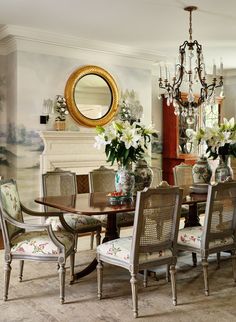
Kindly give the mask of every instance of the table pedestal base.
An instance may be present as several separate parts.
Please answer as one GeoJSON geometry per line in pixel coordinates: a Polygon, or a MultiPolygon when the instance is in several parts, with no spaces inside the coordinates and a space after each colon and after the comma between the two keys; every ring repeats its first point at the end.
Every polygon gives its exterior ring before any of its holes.
{"type": "MultiPolygon", "coordinates": [[[[105,236],[103,239],[102,243],[118,238],[119,238],[118,229],[117,231],[116,215],[112,214],[108,214],[107,217],[107,224],[106,229],[105,236]]],[[[70,281],[70,284],[72,284],[77,280],[89,274],[95,270],[97,265],[97,261],[95,257],[94,259],[86,268],[79,272],[75,273],[74,277],[72,281],[70,281]]]]}
{"type": "MultiPolygon", "coordinates": [[[[184,227],[188,227],[201,226],[199,217],[198,213],[197,204],[195,203],[189,205],[189,213],[186,219],[185,218],[185,223],[184,227]]],[[[195,267],[197,266],[197,255],[196,253],[192,253],[192,259],[194,268],[195,267]]]]}

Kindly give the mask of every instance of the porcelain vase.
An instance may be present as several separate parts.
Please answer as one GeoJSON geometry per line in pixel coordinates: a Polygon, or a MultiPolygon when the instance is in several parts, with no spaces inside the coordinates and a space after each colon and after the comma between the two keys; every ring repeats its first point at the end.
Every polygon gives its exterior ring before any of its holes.
{"type": "Polygon", "coordinates": [[[215,172],[215,181],[218,182],[223,182],[229,177],[233,178],[232,177],[233,175],[231,167],[229,165],[229,155],[219,155],[219,164],[216,169],[215,172]]]}
{"type": "Polygon", "coordinates": [[[206,157],[202,156],[197,160],[197,161],[193,167],[192,171],[193,175],[193,179],[194,183],[209,183],[211,179],[212,173],[211,167],[210,166],[208,162],[206,157]]]}
{"type": "Polygon", "coordinates": [[[151,168],[148,165],[146,161],[147,160],[139,160],[137,161],[134,171],[135,182],[134,193],[135,194],[138,192],[136,191],[141,191],[146,187],[150,187],[151,184],[153,179],[153,172],[151,168]]]}
{"type": "Polygon", "coordinates": [[[117,192],[121,192],[127,197],[132,197],[134,192],[134,188],[135,180],[134,175],[132,171],[132,165],[125,166],[121,165],[118,169],[115,176],[115,187],[117,192]]]}

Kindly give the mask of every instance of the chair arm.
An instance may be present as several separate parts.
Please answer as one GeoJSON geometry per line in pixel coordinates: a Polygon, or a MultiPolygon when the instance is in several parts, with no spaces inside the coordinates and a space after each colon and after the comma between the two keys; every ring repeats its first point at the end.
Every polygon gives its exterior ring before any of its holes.
{"type": "Polygon", "coordinates": [[[51,241],[59,248],[60,252],[64,257],[65,255],[65,246],[59,241],[54,232],[52,228],[51,224],[30,224],[22,222],[20,222],[11,217],[7,212],[8,211],[4,211],[4,215],[6,220],[10,223],[15,226],[23,229],[46,230],[51,241]]]}
{"type": "Polygon", "coordinates": [[[63,216],[63,213],[58,211],[59,212],[46,212],[42,211],[44,212],[35,211],[31,210],[26,207],[21,203],[21,209],[23,212],[28,214],[34,216],[53,217],[53,216],[58,217],[63,216]]]}
{"type": "Polygon", "coordinates": [[[67,223],[64,218],[64,212],[40,212],[31,210],[26,207],[21,203],[21,208],[23,212],[33,216],[50,217],[59,217],[61,223],[65,230],[70,232],[74,234],[75,232],[67,223]]]}
{"type": "Polygon", "coordinates": [[[50,224],[30,224],[18,221],[13,218],[8,214],[6,210],[4,212],[5,219],[11,224],[17,227],[24,229],[47,229],[48,226],[50,226],[50,224]]]}

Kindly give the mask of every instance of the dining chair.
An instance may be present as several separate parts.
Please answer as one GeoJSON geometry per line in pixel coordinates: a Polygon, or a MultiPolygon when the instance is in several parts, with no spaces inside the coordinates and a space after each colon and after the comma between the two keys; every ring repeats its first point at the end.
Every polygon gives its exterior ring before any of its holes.
{"type": "MultiPolygon", "coordinates": [[[[115,191],[115,170],[106,168],[107,167],[101,166],[97,169],[95,169],[89,172],[89,190],[91,193],[94,192],[111,192],[115,191]]],[[[117,213],[116,217],[117,221],[117,225],[118,231],[119,232],[122,227],[128,227],[133,226],[134,216],[134,212],[130,212],[126,213],[117,213]]],[[[94,217],[101,221],[102,226],[106,228],[107,221],[107,217],[104,213],[104,216],[92,216],[94,217]]]]}
{"type": "MultiPolygon", "coordinates": [[[[189,191],[189,187],[194,184],[192,170],[192,166],[184,163],[180,163],[182,164],[178,165],[173,168],[174,178],[175,185],[180,186],[183,190],[184,188],[184,194],[188,193],[189,191]]],[[[206,202],[202,202],[197,204],[197,209],[198,215],[202,214],[203,215],[205,214],[206,204],[206,202]]],[[[188,206],[182,206],[182,208],[181,215],[185,217],[188,216],[188,206]]],[[[214,206],[217,210],[221,212],[223,210],[222,206],[219,202],[215,202],[214,206]]],[[[197,263],[197,259],[196,254],[193,253],[193,263],[195,267],[197,263]]],[[[217,259],[218,267],[220,266],[220,251],[217,255],[217,259]]]]}
{"type": "Polygon", "coordinates": [[[153,174],[153,179],[151,185],[151,187],[155,188],[156,187],[162,182],[162,169],[158,167],[151,167],[153,174]]]}
{"type": "Polygon", "coordinates": [[[236,258],[235,254],[236,244],[236,182],[225,182],[223,183],[219,183],[215,185],[209,185],[208,192],[204,225],[195,227],[188,227],[180,229],[178,237],[178,249],[198,253],[201,257],[203,269],[205,290],[205,295],[209,295],[208,268],[208,258],[210,254],[219,253],[222,251],[230,251],[232,255],[233,269],[233,278],[236,283],[236,258]],[[223,208],[215,207],[219,202],[223,208]]]}
{"type": "MultiPolygon", "coordinates": [[[[11,268],[11,262],[16,259],[20,261],[19,281],[22,281],[24,261],[29,260],[45,262],[57,262],[59,269],[58,268],[60,284],[60,301],[63,305],[65,296],[65,266],[67,257],[70,256],[70,265],[71,277],[74,277],[74,235],[69,232],[63,231],[53,231],[50,224],[29,224],[24,222],[23,213],[36,217],[45,216],[45,213],[30,210],[23,205],[20,201],[16,183],[16,180],[0,180],[0,218],[3,236],[5,254],[4,259],[5,263],[4,268],[4,290],[3,299],[5,302],[8,298],[8,292],[10,280],[11,268]]],[[[54,212],[46,214],[60,217],[63,215],[54,212]]]]}
{"type": "MultiPolygon", "coordinates": [[[[192,170],[192,165],[182,163],[178,165],[177,165],[173,168],[174,182],[174,184],[180,187],[184,190],[184,194],[188,193],[189,191],[189,187],[193,185],[194,184],[192,170]]],[[[205,208],[206,204],[205,202],[197,204],[198,214],[201,214],[205,212],[205,208]]],[[[184,216],[188,215],[188,207],[186,206],[182,206],[182,210],[181,215],[184,216]]]]}
{"type": "MultiPolygon", "coordinates": [[[[175,276],[176,272],[175,267],[177,259],[177,239],[179,226],[182,197],[182,190],[178,187],[164,186],[160,186],[156,188],[146,188],[142,191],[137,192],[134,223],[132,236],[115,239],[102,244],[97,247],[97,271],[98,293],[98,298],[102,299],[103,269],[103,262],[107,263],[127,269],[130,273],[131,277],[130,281],[131,285],[133,305],[133,313],[135,318],[138,317],[138,305],[137,276],[139,271],[144,270],[162,265],[170,265],[170,269],[173,305],[177,305],[176,280],[175,276]]],[[[144,279],[144,286],[147,286],[147,281],[144,279]]]]}
{"type": "MultiPolygon", "coordinates": [[[[77,246],[77,239],[80,234],[91,233],[91,237],[90,248],[93,249],[94,234],[96,231],[96,242],[99,246],[101,237],[100,235],[101,231],[101,224],[99,220],[90,216],[68,213],[64,213],[62,220],[57,217],[51,217],[47,218],[46,222],[51,224],[54,230],[62,230],[66,229],[74,233],[76,241],[75,245],[77,246]]],[[[55,169],[55,171],[51,171],[46,173],[42,175],[43,191],[43,196],[54,196],[59,195],[64,196],[77,194],[77,183],[76,174],[70,171],[64,171],[60,169],[55,169]]],[[[45,211],[58,211],[53,208],[45,206],[45,211]]]]}

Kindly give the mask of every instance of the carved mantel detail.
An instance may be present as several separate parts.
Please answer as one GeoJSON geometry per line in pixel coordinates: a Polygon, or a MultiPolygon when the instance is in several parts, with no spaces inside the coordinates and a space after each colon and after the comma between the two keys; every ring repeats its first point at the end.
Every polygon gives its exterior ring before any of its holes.
{"type": "Polygon", "coordinates": [[[106,157],[103,149],[97,150],[94,146],[95,139],[94,138],[96,134],[94,129],[84,129],[80,131],[43,131],[39,133],[44,143],[44,150],[40,158],[40,174],[44,173],[48,171],[52,171],[58,167],[67,170],[75,171],[77,175],[87,174],[92,170],[102,165],[106,165],[106,157]]]}

